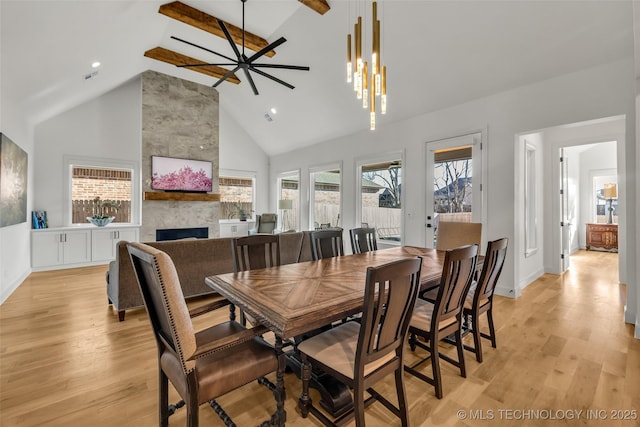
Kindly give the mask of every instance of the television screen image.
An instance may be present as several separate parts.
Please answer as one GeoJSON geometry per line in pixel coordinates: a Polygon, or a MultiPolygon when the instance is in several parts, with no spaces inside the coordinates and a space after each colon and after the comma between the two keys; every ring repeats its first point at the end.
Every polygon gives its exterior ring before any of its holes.
{"type": "Polygon", "coordinates": [[[157,190],[191,192],[210,192],[212,189],[212,162],[206,161],[184,159],[156,156],[152,156],[152,176],[151,189],[157,190]]]}

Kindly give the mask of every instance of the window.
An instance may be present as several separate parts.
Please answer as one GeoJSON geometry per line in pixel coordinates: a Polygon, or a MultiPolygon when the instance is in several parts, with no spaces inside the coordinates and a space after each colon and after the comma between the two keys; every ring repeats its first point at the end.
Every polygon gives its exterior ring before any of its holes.
{"type": "Polygon", "coordinates": [[[238,219],[238,211],[241,209],[248,213],[252,219],[255,205],[255,176],[257,175],[253,172],[242,171],[220,170],[219,182],[220,202],[220,219],[238,219]]]}
{"type": "Polygon", "coordinates": [[[310,187],[312,190],[310,200],[310,224],[312,229],[336,227],[341,227],[340,215],[341,203],[341,170],[340,165],[334,165],[326,167],[314,168],[310,174],[310,187]]]}
{"type": "Polygon", "coordinates": [[[401,241],[402,231],[402,164],[401,155],[394,155],[387,159],[374,161],[367,160],[360,162],[358,169],[359,179],[357,186],[360,196],[359,207],[361,223],[356,226],[375,228],[377,237],[380,243],[392,243],[401,241]]]}
{"type": "Polygon", "coordinates": [[[137,182],[138,170],[137,164],[126,161],[65,157],[64,161],[68,172],[67,198],[70,202],[65,213],[65,224],[87,224],[86,218],[94,214],[95,198],[105,201],[112,201],[120,207],[116,210],[112,209],[109,214],[115,216],[114,223],[137,223],[139,216],[138,199],[133,197],[134,194],[140,194],[139,186],[137,182]]]}
{"type": "Polygon", "coordinates": [[[278,178],[278,223],[279,229],[284,231],[291,230],[300,230],[300,224],[299,219],[300,199],[299,180],[300,174],[298,170],[294,172],[288,172],[280,174],[278,178]]]}

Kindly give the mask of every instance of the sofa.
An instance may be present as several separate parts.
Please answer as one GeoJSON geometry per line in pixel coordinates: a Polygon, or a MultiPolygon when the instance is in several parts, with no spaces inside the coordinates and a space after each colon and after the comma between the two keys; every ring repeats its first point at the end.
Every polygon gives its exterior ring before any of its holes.
{"type": "MultiPolygon", "coordinates": [[[[186,239],[145,243],[168,254],[174,263],[185,298],[214,294],[213,290],[204,283],[204,279],[208,276],[233,272],[234,268],[232,249],[232,238],[221,238],[199,239],[192,238],[186,239]]],[[[140,293],[132,264],[127,249],[127,241],[117,242],[116,259],[109,264],[109,268],[106,274],[108,301],[117,312],[120,321],[125,320],[125,310],[143,307],[143,301],[140,293]]],[[[288,264],[310,259],[309,255],[306,250],[302,255],[306,232],[279,233],[279,240],[281,264],[288,264]]],[[[310,254],[310,247],[307,242],[307,249],[310,254]]]]}

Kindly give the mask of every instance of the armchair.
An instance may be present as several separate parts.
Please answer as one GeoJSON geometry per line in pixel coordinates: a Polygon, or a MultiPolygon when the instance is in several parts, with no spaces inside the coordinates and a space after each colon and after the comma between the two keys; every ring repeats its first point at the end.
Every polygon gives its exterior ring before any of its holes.
{"type": "Polygon", "coordinates": [[[256,215],[255,228],[249,230],[249,235],[257,234],[261,233],[272,234],[276,228],[277,224],[277,214],[273,213],[265,213],[261,215],[256,215]]]}

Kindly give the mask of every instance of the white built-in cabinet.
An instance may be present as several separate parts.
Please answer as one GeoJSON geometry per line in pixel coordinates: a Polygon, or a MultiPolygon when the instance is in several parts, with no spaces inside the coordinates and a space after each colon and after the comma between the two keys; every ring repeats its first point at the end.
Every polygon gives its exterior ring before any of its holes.
{"type": "Polygon", "coordinates": [[[224,220],[219,220],[219,229],[220,237],[238,237],[247,236],[250,229],[253,229],[255,226],[255,221],[224,220]]]}
{"type": "Polygon", "coordinates": [[[31,239],[31,263],[33,271],[47,270],[105,264],[115,259],[115,247],[118,240],[139,241],[139,228],[135,226],[110,227],[96,227],[78,228],[74,227],[32,230],[31,239]]]}

